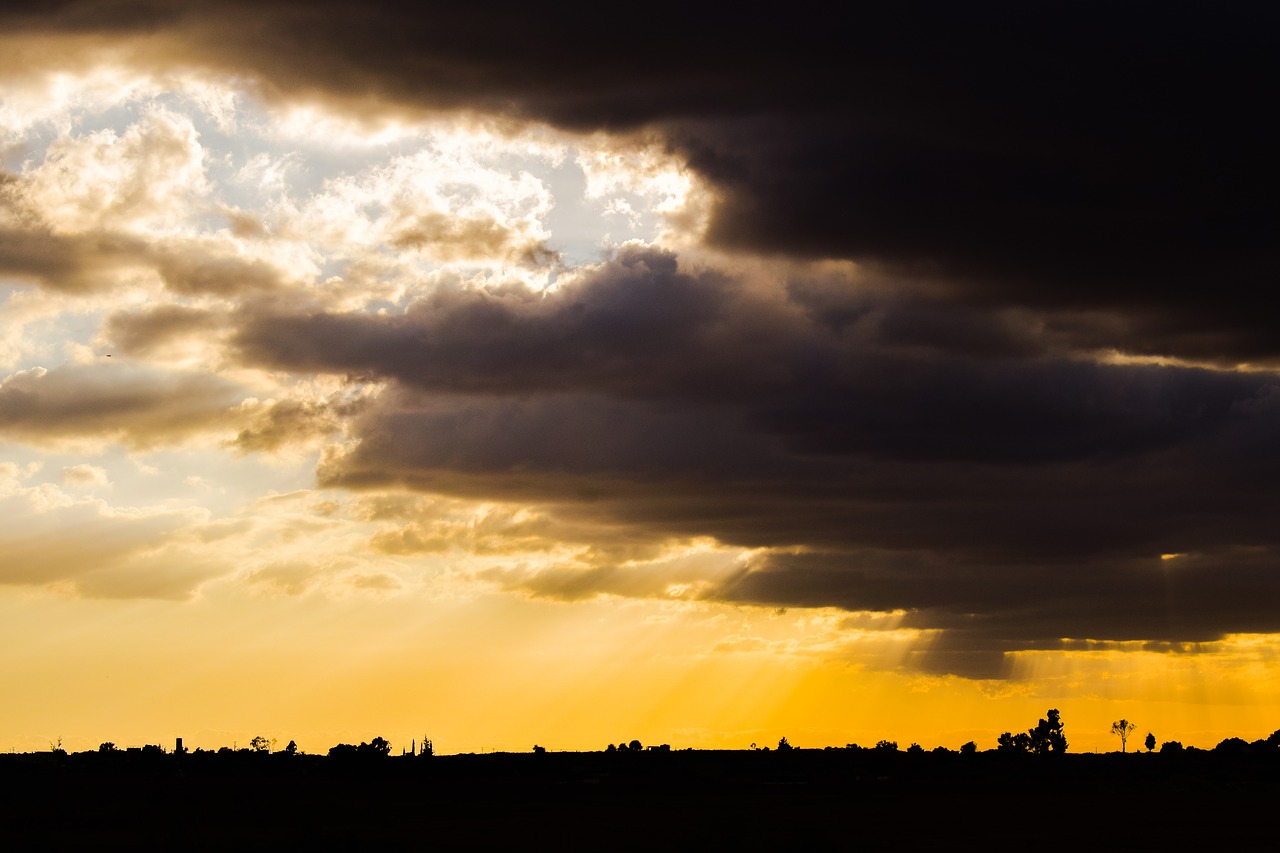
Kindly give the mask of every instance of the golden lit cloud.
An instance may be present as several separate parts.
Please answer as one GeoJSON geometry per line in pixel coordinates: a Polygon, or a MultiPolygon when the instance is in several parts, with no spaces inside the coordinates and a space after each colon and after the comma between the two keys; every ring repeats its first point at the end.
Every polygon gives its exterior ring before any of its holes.
{"type": "Polygon", "coordinates": [[[110,482],[106,470],[100,467],[86,464],[63,467],[63,479],[66,484],[75,487],[110,487],[110,482]]]}
{"type": "MultiPolygon", "coordinates": [[[[198,583],[228,568],[206,558],[192,558],[187,542],[190,533],[207,521],[207,515],[196,510],[155,507],[117,507],[95,498],[78,498],[49,483],[25,487],[8,477],[0,483],[0,543],[6,555],[5,568],[0,574],[0,584],[42,585],[62,584],[81,593],[111,597],[186,597],[198,583]]],[[[105,474],[100,468],[84,465],[70,468],[63,476],[72,487],[105,483],[105,474]]]]}
{"type": "Polygon", "coordinates": [[[140,447],[186,439],[193,435],[227,428],[231,407],[241,399],[236,386],[206,375],[161,372],[113,365],[69,366],[49,370],[39,367],[10,374],[0,382],[0,435],[35,445],[54,445],[67,442],[123,442],[140,447]]]}

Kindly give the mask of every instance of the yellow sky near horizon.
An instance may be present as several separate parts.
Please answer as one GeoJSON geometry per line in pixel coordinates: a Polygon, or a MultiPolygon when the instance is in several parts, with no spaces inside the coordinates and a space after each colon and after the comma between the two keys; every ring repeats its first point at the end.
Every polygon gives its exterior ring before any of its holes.
{"type": "Polygon", "coordinates": [[[313,752],[382,735],[398,748],[430,736],[440,752],[523,751],[538,743],[551,749],[590,750],[633,738],[683,748],[738,748],[775,743],[782,736],[798,747],[872,745],[882,739],[955,749],[968,740],[990,749],[1000,731],[1029,729],[1049,706],[1061,709],[1072,751],[1106,751],[1116,747],[1108,723],[1123,716],[1164,739],[1208,749],[1225,737],[1263,738],[1273,730],[1276,643],[1270,638],[1234,638],[1196,654],[1089,652],[1023,653],[1008,681],[979,681],[911,672],[908,659],[919,638],[880,632],[850,639],[838,612],[601,599],[570,604],[488,593],[442,600],[427,595],[394,597],[256,596],[229,587],[191,602],[104,600],[8,589],[0,597],[0,662],[7,686],[0,748],[39,752],[57,738],[70,750],[94,749],[101,742],[166,745],[181,736],[190,748],[218,749],[262,734],[313,752]]]}

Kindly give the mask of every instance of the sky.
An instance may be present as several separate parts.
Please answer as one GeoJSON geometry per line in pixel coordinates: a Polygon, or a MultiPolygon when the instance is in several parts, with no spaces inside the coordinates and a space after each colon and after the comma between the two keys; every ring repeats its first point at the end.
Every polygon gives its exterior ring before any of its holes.
{"type": "Polygon", "coordinates": [[[1262,4],[915,3],[732,10],[658,2],[630,8],[624,21],[585,4],[253,2],[7,2],[0,13],[0,684],[0,749],[157,744],[215,748],[262,735],[312,751],[382,735],[398,750],[425,736],[442,752],[599,748],[630,739],[697,748],[896,742],[986,748],[1058,707],[1072,750],[1114,750],[1113,719],[1193,746],[1280,729],[1280,342],[1266,297],[1278,281],[1275,11],[1262,4]]]}

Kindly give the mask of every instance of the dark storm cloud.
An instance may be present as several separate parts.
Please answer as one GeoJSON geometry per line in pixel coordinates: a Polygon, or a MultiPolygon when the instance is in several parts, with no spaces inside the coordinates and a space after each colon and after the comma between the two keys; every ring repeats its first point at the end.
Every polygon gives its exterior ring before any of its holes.
{"type": "Polygon", "coordinates": [[[759,565],[724,584],[716,594],[729,600],[771,604],[836,606],[909,610],[903,626],[943,630],[921,663],[927,668],[982,677],[1004,675],[1002,656],[1007,649],[1061,649],[1065,637],[1104,637],[1117,641],[1139,641],[1154,638],[1183,644],[1214,640],[1229,632],[1275,632],[1280,624],[1274,613],[1280,602],[1280,585],[1274,571],[1280,548],[1275,542],[1251,548],[1232,547],[1162,559],[1159,555],[1111,556],[1082,563],[1058,560],[1044,564],[993,565],[942,554],[853,551],[844,553],[778,554],[764,558],[759,565]]]}
{"type": "Polygon", "coordinates": [[[330,98],[354,110],[466,108],[544,120],[572,129],[654,129],[720,192],[709,236],[723,245],[760,251],[873,261],[902,272],[929,271],[962,298],[1058,309],[1101,309],[1139,316],[1106,343],[1123,350],[1229,361],[1264,361],[1277,357],[1277,339],[1256,307],[1259,293],[1277,280],[1278,132],[1268,110],[1280,72],[1272,38],[1280,13],[1265,4],[1151,4],[902,3],[846,9],[806,5],[729,13],[699,4],[648,4],[620,26],[607,26],[594,9],[570,2],[531,12],[525,4],[380,3],[272,2],[247,4],[83,2],[4,13],[16,32],[145,33],[134,49],[152,61],[202,62],[257,76],[267,92],[330,98]]]}
{"type": "Polygon", "coordinates": [[[754,393],[761,383],[789,383],[794,380],[770,362],[804,360],[800,354],[786,359],[775,347],[806,349],[811,345],[789,327],[805,322],[798,313],[743,289],[720,272],[679,273],[675,256],[659,250],[626,248],[603,269],[587,272],[579,280],[546,294],[516,284],[484,290],[445,286],[411,305],[403,315],[339,314],[297,314],[249,309],[235,340],[245,358],[257,364],[295,370],[341,373],[367,371],[425,389],[483,393],[502,393],[598,390],[625,397],[702,397],[754,393]]]}
{"type": "MultiPolygon", "coordinates": [[[[756,547],[802,544],[831,550],[861,545],[895,552],[916,550],[968,555],[983,565],[1082,562],[1110,553],[1141,555],[1193,551],[1233,542],[1271,542],[1277,453],[1269,445],[1279,422],[1276,413],[1224,415],[1218,425],[1114,454],[1065,458],[1055,452],[1033,461],[922,458],[849,447],[820,453],[766,428],[755,428],[731,406],[705,410],[612,401],[593,396],[544,395],[531,399],[421,397],[405,392],[386,394],[355,422],[362,443],[321,470],[326,483],[353,486],[403,485],[418,489],[569,505],[580,516],[618,517],[677,535],[713,534],[728,542],[756,547]]],[[[935,428],[945,434],[945,418],[935,428]]]]}
{"type": "MultiPolygon", "coordinates": [[[[1013,462],[923,459],[878,452],[815,452],[778,433],[744,424],[736,403],[702,409],[572,395],[542,395],[525,400],[486,396],[449,398],[406,391],[388,393],[354,424],[361,444],[320,469],[322,484],[360,489],[398,487],[539,505],[551,516],[585,525],[622,525],[660,539],[712,535],[724,543],[748,547],[807,546],[817,553],[762,555],[739,576],[699,593],[711,599],[771,605],[838,606],[856,610],[906,610],[912,626],[945,629],[925,665],[972,675],[992,675],[1004,650],[1054,647],[1062,637],[1190,641],[1237,631],[1280,631],[1280,537],[1273,522],[1280,508],[1274,485],[1280,469],[1274,438],[1280,425],[1275,409],[1259,405],[1269,391],[1240,389],[1243,398],[1199,427],[1112,454],[1013,462]]],[[[498,573],[491,579],[536,595],[576,598],[660,589],[649,571],[595,563],[582,569],[498,573]]],[[[941,416],[934,445],[951,441],[941,416]]]]}
{"type": "MultiPolygon", "coordinates": [[[[1270,399],[1270,375],[1101,364],[1049,349],[1059,342],[1008,329],[1006,319],[973,312],[959,323],[948,317],[948,306],[863,293],[849,317],[833,325],[828,311],[813,307],[813,289],[794,282],[786,297],[736,282],[719,271],[680,272],[673,255],[654,249],[628,248],[610,262],[547,294],[512,285],[494,290],[445,288],[413,304],[402,315],[246,313],[234,340],[244,358],[256,365],[289,370],[372,374],[427,391],[495,395],[559,394],[602,395],[613,400],[675,402],[707,413],[723,403],[756,432],[783,437],[792,452],[812,455],[862,453],[906,458],[988,462],[1036,462],[1132,455],[1192,441],[1228,428],[1242,408],[1270,399]]],[[[600,423],[601,434],[612,434],[611,423],[600,423]]]]}

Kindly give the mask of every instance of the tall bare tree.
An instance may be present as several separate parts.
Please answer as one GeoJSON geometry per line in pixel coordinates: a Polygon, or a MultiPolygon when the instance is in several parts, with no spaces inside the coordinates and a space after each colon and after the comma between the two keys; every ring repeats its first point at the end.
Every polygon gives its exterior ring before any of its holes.
{"type": "Polygon", "coordinates": [[[1136,724],[1132,723],[1127,720],[1123,719],[1113,722],[1111,729],[1111,733],[1120,737],[1122,745],[1122,753],[1126,752],[1127,738],[1136,728],[1136,724]]]}

